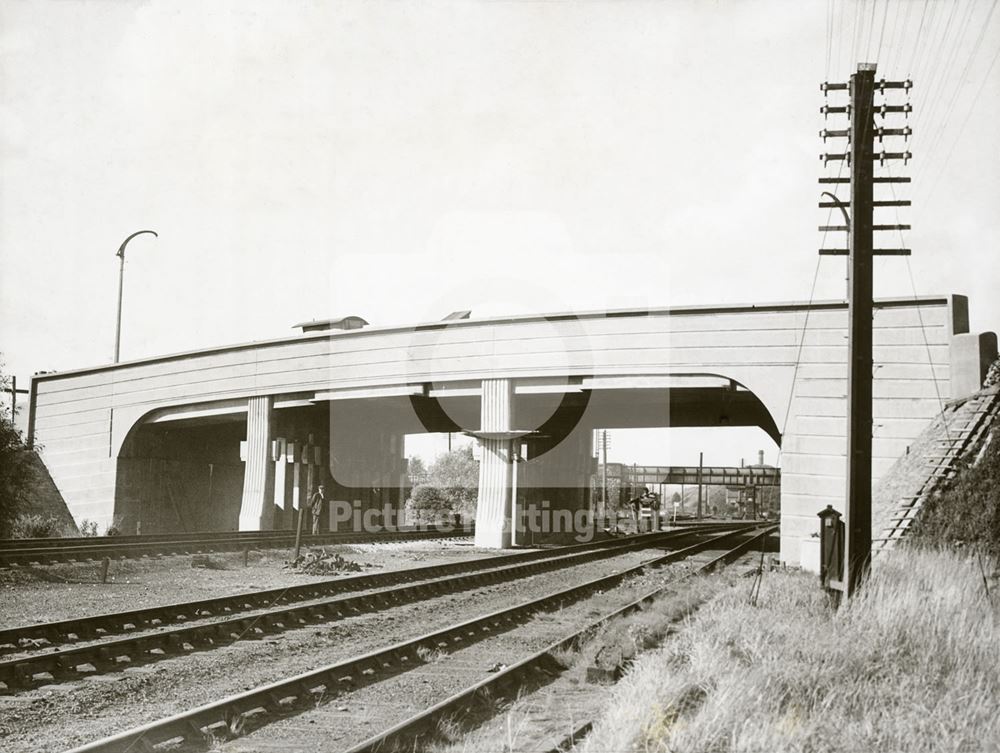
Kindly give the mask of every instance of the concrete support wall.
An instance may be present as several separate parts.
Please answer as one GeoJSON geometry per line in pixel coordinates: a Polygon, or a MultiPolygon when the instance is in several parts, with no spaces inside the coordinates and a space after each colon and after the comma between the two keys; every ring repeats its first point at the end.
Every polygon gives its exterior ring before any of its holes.
{"type": "Polygon", "coordinates": [[[593,471],[592,430],[585,426],[579,426],[558,442],[551,437],[542,437],[528,441],[528,461],[519,465],[517,517],[523,532],[519,532],[518,544],[527,545],[544,543],[571,544],[589,537],[592,525],[590,477],[593,471]]]}
{"type": "MultiPolygon", "coordinates": [[[[480,438],[482,450],[477,508],[475,546],[493,548],[509,548],[511,544],[511,493],[512,469],[511,440],[507,438],[480,438]]],[[[508,432],[512,430],[513,410],[513,393],[511,379],[487,379],[482,381],[481,432],[508,432]]]]}
{"type": "MultiPolygon", "coordinates": [[[[846,435],[847,421],[846,310],[834,316],[811,316],[800,321],[797,336],[803,338],[793,387],[783,411],[775,417],[783,433],[781,452],[781,560],[797,566],[801,542],[819,529],[816,514],[830,504],[843,513],[846,496],[846,435]]],[[[968,326],[966,300],[956,295],[943,306],[876,308],[873,317],[874,364],[873,381],[872,472],[873,486],[941,410],[951,391],[953,341],[963,336],[968,326]]]]}
{"type": "Polygon", "coordinates": [[[269,396],[249,398],[248,407],[244,481],[239,520],[239,531],[267,530],[271,528],[274,485],[274,463],[272,451],[273,398],[269,396]]]}
{"type": "Polygon", "coordinates": [[[957,399],[967,397],[981,388],[991,364],[998,358],[997,335],[992,332],[972,334],[972,333],[955,335],[952,339],[950,355],[951,365],[951,399],[957,399]]]}

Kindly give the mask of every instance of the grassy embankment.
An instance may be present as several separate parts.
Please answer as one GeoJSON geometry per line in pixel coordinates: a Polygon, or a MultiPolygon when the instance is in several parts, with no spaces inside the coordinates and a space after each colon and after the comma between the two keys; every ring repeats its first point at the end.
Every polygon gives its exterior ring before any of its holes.
{"type": "Polygon", "coordinates": [[[977,558],[940,551],[901,550],[878,562],[865,594],[838,611],[831,610],[815,576],[793,572],[765,573],[757,606],[748,605],[748,588],[731,589],[704,606],[680,633],[662,647],[644,656],[616,688],[607,712],[580,748],[589,753],[628,751],[708,752],[713,751],[841,751],[851,753],[866,751],[988,751],[1000,749],[1000,592],[988,596],[987,587],[1000,591],[995,578],[985,577],[977,558]]]}

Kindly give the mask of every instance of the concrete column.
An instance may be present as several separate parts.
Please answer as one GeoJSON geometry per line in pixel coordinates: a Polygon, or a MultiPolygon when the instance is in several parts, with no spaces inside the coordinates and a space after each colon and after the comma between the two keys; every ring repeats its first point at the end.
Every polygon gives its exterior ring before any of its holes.
{"type": "Polygon", "coordinates": [[[276,517],[272,524],[271,528],[279,528],[284,527],[284,520],[287,514],[286,477],[287,459],[286,461],[287,441],[283,438],[277,438],[275,442],[274,493],[273,497],[276,517]]]}
{"type": "MultiPolygon", "coordinates": [[[[476,546],[492,548],[511,548],[511,501],[512,463],[511,442],[509,438],[481,438],[480,442],[482,449],[477,507],[475,541],[476,546]]],[[[482,382],[481,417],[481,432],[509,432],[512,428],[513,389],[510,379],[487,379],[482,382]]]]}
{"type": "Polygon", "coordinates": [[[271,516],[273,497],[273,481],[274,465],[272,457],[271,436],[273,421],[273,398],[269,396],[250,398],[248,405],[246,451],[243,490],[239,521],[239,530],[255,531],[265,529],[271,516]]]}
{"type": "Polygon", "coordinates": [[[290,445],[293,458],[292,469],[291,496],[291,514],[288,521],[288,529],[295,529],[301,504],[302,494],[301,487],[303,482],[301,470],[302,466],[302,443],[297,441],[292,445],[290,445]]]}

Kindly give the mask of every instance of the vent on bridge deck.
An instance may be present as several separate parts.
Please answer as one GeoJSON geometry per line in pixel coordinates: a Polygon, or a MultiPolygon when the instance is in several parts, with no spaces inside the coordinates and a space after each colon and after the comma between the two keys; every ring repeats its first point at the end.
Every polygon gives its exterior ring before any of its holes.
{"type": "Polygon", "coordinates": [[[304,322],[294,325],[293,328],[301,328],[304,333],[331,330],[352,330],[362,328],[370,323],[360,317],[351,315],[338,319],[304,322]]]}

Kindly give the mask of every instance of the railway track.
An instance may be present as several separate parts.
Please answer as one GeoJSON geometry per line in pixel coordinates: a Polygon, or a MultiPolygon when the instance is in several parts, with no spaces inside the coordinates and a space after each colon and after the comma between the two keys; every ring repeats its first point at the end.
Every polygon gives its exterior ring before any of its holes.
{"type": "MultiPolygon", "coordinates": [[[[471,572],[504,564],[522,563],[602,548],[622,545],[627,539],[610,539],[605,541],[546,550],[484,557],[464,562],[457,562],[317,581],[294,586],[238,593],[194,601],[167,604],[131,610],[0,629],[0,656],[11,653],[54,648],[63,645],[182,623],[205,617],[236,614],[340,594],[415,581],[456,573],[471,572]]],[[[708,524],[702,528],[707,531],[718,528],[717,524],[708,524]]],[[[663,534],[644,534],[648,537],[663,534]]]]}
{"type": "Polygon", "coordinates": [[[568,547],[323,581],[305,585],[77,619],[31,625],[0,631],[0,645],[21,655],[0,661],[0,679],[7,693],[30,689],[37,685],[72,681],[88,675],[103,674],[201,650],[210,650],[242,640],[251,640],[310,625],[335,621],[347,617],[434,596],[506,581],[653,546],[684,540],[695,534],[718,531],[719,526],[707,526],[702,529],[657,533],[568,547]],[[111,635],[144,631],[116,639],[111,635]],[[86,638],[98,640],[71,645],[86,638]]]}
{"type": "MultiPolygon", "coordinates": [[[[608,613],[581,629],[575,631],[513,665],[467,687],[428,709],[409,718],[385,730],[348,749],[347,753],[383,753],[396,750],[421,750],[421,738],[433,738],[440,722],[444,719],[458,716],[484,698],[496,699],[512,695],[512,691],[530,678],[536,686],[550,683],[568,668],[555,658],[560,652],[577,644],[612,620],[637,611],[677,586],[676,581],[651,590],[625,606],[608,613]]],[[[759,529],[729,550],[705,563],[689,573],[686,577],[709,572],[732,561],[758,545],[778,527],[772,526],[759,529]]],[[[556,753],[571,749],[587,735],[592,727],[593,720],[577,721],[573,730],[546,753],[556,753]]]]}
{"type": "MultiPolygon", "coordinates": [[[[716,525],[715,530],[674,532],[677,540],[695,538],[700,540],[683,548],[584,582],[499,610],[359,656],[237,694],[74,749],[74,753],[117,753],[123,751],[169,749],[204,749],[222,739],[238,737],[271,722],[317,707],[345,693],[350,693],[424,665],[427,657],[444,649],[450,652],[502,634],[515,628],[535,614],[577,601],[596,592],[615,587],[628,579],[661,565],[682,560],[705,549],[718,548],[733,540],[749,536],[747,526],[740,526],[720,531],[716,525]]],[[[406,730],[394,728],[369,742],[372,750],[410,734],[406,730]]],[[[412,722],[419,726],[443,712],[436,706],[412,722]]],[[[726,555],[735,556],[760,539],[758,535],[741,543],[726,555]]],[[[510,667],[490,679],[506,682],[516,678],[510,667]]],[[[481,684],[458,695],[475,697],[481,684]]],[[[457,708],[461,701],[456,697],[448,708],[457,708]]],[[[648,593],[638,604],[653,597],[648,593]]],[[[564,639],[572,642],[579,633],[564,639]]],[[[623,610],[601,619],[611,619],[623,610]]]]}
{"type": "MultiPolygon", "coordinates": [[[[43,565],[64,562],[100,561],[105,558],[122,559],[178,554],[185,554],[267,548],[288,548],[294,545],[295,531],[240,532],[202,532],[186,534],[155,534],[139,536],[118,536],[0,540],[0,567],[23,565],[43,565]]],[[[303,546],[335,544],[370,543],[376,541],[407,541],[471,536],[475,531],[471,528],[389,528],[368,532],[332,532],[302,536],[303,546]]]]}

